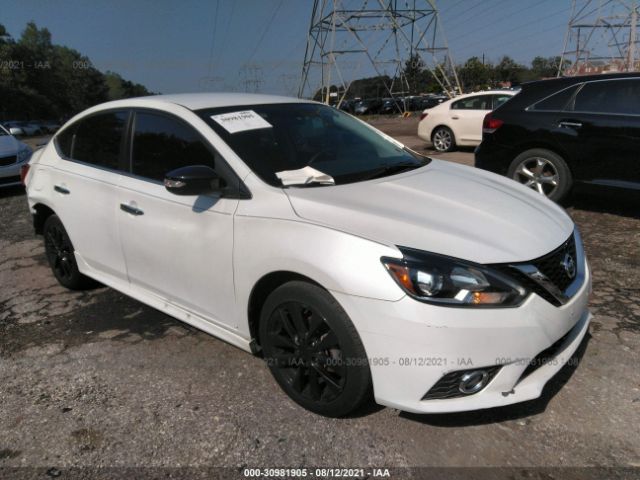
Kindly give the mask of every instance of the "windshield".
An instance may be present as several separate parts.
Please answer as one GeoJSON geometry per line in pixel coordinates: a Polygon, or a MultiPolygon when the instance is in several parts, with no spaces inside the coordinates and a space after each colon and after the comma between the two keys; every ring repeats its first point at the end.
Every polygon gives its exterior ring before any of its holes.
{"type": "Polygon", "coordinates": [[[1,124],[0,127],[0,136],[2,136],[9,135],[8,130],[7,132],[1,124]]]}
{"type": "MultiPolygon", "coordinates": [[[[273,186],[284,186],[276,174],[286,171],[295,171],[309,167],[331,177],[336,184],[350,183],[380,177],[426,165],[430,159],[418,155],[385,138],[358,120],[336,109],[324,105],[307,103],[291,103],[225,107],[196,111],[253,171],[263,180],[273,186]]],[[[322,184],[309,182],[315,186],[322,184]]]]}

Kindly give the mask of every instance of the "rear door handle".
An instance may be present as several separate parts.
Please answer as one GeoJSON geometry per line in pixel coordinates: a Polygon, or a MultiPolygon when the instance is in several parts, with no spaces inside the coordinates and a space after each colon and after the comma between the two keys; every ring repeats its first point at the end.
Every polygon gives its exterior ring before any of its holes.
{"type": "Polygon", "coordinates": [[[120,204],[120,209],[123,211],[131,214],[137,216],[143,215],[144,213],[142,210],[130,205],[126,204],[120,204]]]}
{"type": "Polygon", "coordinates": [[[582,123],[578,122],[566,121],[560,121],[559,124],[560,127],[580,128],[582,127],[582,123]]]}
{"type": "Polygon", "coordinates": [[[65,195],[70,194],[70,191],[65,187],[59,185],[55,185],[54,188],[55,191],[65,195]]]}

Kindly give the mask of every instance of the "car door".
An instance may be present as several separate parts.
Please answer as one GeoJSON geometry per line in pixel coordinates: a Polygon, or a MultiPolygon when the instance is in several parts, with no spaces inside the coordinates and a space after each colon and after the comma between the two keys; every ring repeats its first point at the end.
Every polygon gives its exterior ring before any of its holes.
{"type": "Polygon", "coordinates": [[[59,158],[56,167],[51,169],[53,206],[65,227],[73,244],[81,270],[88,267],[99,275],[106,275],[126,282],[126,269],[120,245],[118,227],[116,220],[118,194],[117,190],[124,153],[125,134],[130,113],[127,109],[97,113],[82,119],[68,127],[56,137],[55,145],[59,158]]]}
{"type": "Polygon", "coordinates": [[[233,236],[233,215],[238,204],[238,199],[223,198],[219,195],[181,196],[168,192],[163,185],[165,173],[180,167],[192,165],[207,165],[217,170],[222,159],[191,125],[176,117],[160,111],[137,110],[134,114],[131,138],[131,174],[122,177],[120,184],[119,212],[118,219],[121,232],[121,241],[131,285],[214,322],[234,327],[234,294],[232,260],[233,236]]]}
{"type": "Polygon", "coordinates": [[[492,100],[491,95],[475,95],[477,96],[467,97],[451,103],[450,114],[450,123],[456,137],[456,141],[461,142],[480,143],[482,139],[482,123],[486,114],[491,111],[492,105],[492,100]]]}
{"type": "Polygon", "coordinates": [[[562,132],[562,143],[568,145],[574,153],[574,166],[573,171],[575,179],[597,184],[628,187],[640,189],[640,78],[621,78],[619,79],[590,81],[584,84],[558,120],[557,129],[562,132]]]}

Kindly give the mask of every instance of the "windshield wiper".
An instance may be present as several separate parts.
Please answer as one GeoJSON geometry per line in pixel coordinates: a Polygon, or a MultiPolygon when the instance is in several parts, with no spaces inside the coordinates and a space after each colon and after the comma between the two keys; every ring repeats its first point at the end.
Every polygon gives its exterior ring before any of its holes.
{"type": "Polygon", "coordinates": [[[424,165],[412,163],[401,163],[399,164],[389,165],[370,171],[370,173],[362,177],[362,180],[369,180],[383,177],[398,173],[415,169],[419,168],[424,165]]]}

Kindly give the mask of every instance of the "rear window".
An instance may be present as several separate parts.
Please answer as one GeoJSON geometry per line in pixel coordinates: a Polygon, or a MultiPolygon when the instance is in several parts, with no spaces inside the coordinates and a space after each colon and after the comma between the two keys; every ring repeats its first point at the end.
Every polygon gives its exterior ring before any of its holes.
{"type": "Polygon", "coordinates": [[[534,104],[528,108],[528,110],[539,111],[560,111],[564,110],[581,84],[576,84],[553,94],[534,104]]]}

